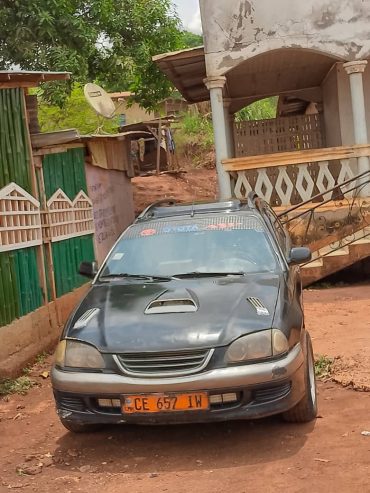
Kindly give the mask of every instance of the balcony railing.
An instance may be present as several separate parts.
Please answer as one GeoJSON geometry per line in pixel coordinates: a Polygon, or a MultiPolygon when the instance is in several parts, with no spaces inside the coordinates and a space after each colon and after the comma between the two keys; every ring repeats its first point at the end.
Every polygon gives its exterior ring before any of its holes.
{"type": "Polygon", "coordinates": [[[223,161],[224,169],[230,173],[232,184],[233,195],[241,199],[246,198],[249,192],[253,190],[274,207],[282,206],[288,207],[310,200],[313,196],[317,196],[317,201],[327,200],[331,198],[333,193],[333,187],[343,184],[343,192],[348,191],[351,186],[347,182],[359,174],[359,158],[370,158],[370,145],[362,145],[360,146],[340,147],[278,153],[230,159],[223,161]]]}

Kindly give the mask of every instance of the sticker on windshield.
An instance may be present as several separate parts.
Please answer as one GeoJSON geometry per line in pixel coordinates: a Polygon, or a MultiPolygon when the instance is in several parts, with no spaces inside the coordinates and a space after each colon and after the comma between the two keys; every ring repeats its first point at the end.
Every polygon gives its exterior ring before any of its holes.
{"type": "Polygon", "coordinates": [[[140,235],[143,236],[152,236],[156,234],[158,232],[154,229],[146,229],[142,231],[141,231],[140,235]]]}
{"type": "Polygon", "coordinates": [[[173,233],[177,233],[196,232],[200,230],[200,229],[198,224],[192,224],[188,225],[179,225],[164,227],[162,233],[166,234],[173,233]]]}
{"type": "Polygon", "coordinates": [[[112,260],[120,260],[124,257],[124,253],[115,253],[112,258],[112,260]]]}
{"type": "Polygon", "coordinates": [[[197,218],[189,222],[189,219],[185,220],[179,220],[168,222],[162,222],[151,223],[152,229],[145,225],[135,225],[129,229],[125,235],[125,239],[141,237],[147,237],[170,234],[197,233],[216,231],[249,230],[253,230],[261,232],[264,231],[263,225],[257,217],[252,216],[239,216],[232,215],[228,216],[222,216],[203,218],[197,218]]]}
{"type": "Polygon", "coordinates": [[[213,224],[207,226],[206,229],[209,230],[218,230],[237,229],[247,229],[245,228],[239,227],[243,225],[243,224],[239,222],[240,223],[228,223],[223,222],[219,223],[213,224]]]}

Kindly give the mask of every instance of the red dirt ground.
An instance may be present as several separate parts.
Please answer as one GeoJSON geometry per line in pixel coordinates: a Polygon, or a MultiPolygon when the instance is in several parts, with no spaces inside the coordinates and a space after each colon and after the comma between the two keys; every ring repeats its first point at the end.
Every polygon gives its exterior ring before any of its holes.
{"type": "MultiPolygon", "coordinates": [[[[315,423],[304,425],[284,424],[277,418],[259,421],[172,427],[131,427],[109,428],[99,433],[79,436],[66,432],[59,423],[55,413],[49,379],[44,380],[39,374],[50,364],[50,357],[47,363],[35,367],[30,376],[39,384],[25,396],[14,395],[0,402],[0,493],[16,490],[48,493],[56,489],[61,492],[105,493],[130,492],[136,493],[167,492],[187,493],[192,492],[208,493],[277,492],[370,492],[370,436],[362,436],[361,431],[370,431],[370,393],[346,389],[333,382],[319,383],[319,407],[320,417],[315,423]],[[24,475],[21,471],[30,467],[34,475],[24,475]]],[[[368,359],[369,335],[370,286],[305,292],[307,324],[312,333],[315,353],[356,359],[361,365],[351,371],[351,380],[355,382],[360,378],[370,385],[368,359]]]]}
{"type": "Polygon", "coordinates": [[[185,173],[177,174],[165,174],[158,176],[154,176],[137,177],[132,180],[134,191],[134,197],[136,214],[140,212],[151,203],[164,198],[174,198],[182,202],[189,202],[203,200],[212,200],[216,199],[217,187],[215,169],[194,169],[185,173]]]}
{"type": "MultiPolygon", "coordinates": [[[[0,493],[14,490],[47,493],[57,490],[62,493],[118,493],[122,492],[139,493],[166,492],[187,493],[263,493],[370,492],[370,436],[361,435],[363,431],[370,431],[370,393],[356,392],[351,387],[366,389],[370,387],[369,357],[370,305],[370,286],[356,287],[305,292],[306,324],[312,335],[315,354],[336,357],[334,379],[343,383],[347,388],[331,381],[319,382],[319,418],[312,424],[296,425],[283,423],[277,418],[260,421],[166,427],[130,427],[108,428],[98,434],[76,435],[67,432],[59,423],[55,412],[49,378],[44,379],[39,374],[50,366],[50,360],[33,368],[31,375],[37,386],[24,396],[14,395],[0,401],[0,493]]],[[[214,197],[215,188],[214,171],[201,170],[178,179],[168,175],[135,179],[137,210],[165,194],[191,200],[197,197],[214,197]]]]}

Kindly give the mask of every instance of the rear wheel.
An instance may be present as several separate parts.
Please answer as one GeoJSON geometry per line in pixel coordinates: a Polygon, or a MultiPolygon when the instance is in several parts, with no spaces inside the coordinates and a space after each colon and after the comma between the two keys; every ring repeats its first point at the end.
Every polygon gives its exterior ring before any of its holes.
{"type": "Polygon", "coordinates": [[[62,418],[60,418],[61,424],[69,431],[75,433],[90,433],[98,431],[103,427],[101,425],[91,424],[82,424],[69,421],[66,420],[62,418]]]}
{"type": "Polygon", "coordinates": [[[306,349],[305,372],[305,394],[301,401],[288,411],[283,414],[283,419],[288,422],[302,423],[311,421],[315,419],[317,415],[317,405],[316,382],[315,373],[314,358],[311,339],[308,333],[306,333],[306,349]]]}

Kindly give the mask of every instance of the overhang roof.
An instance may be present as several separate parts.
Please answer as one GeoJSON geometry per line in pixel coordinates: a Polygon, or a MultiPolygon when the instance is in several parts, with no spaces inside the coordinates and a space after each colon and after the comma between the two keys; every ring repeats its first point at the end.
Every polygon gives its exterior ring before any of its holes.
{"type": "MultiPolygon", "coordinates": [[[[338,60],[333,57],[303,49],[302,48],[273,50],[243,61],[233,69],[225,73],[227,81],[225,88],[224,95],[230,102],[229,111],[233,113],[258,100],[275,95],[294,95],[299,98],[301,92],[310,93],[311,97],[303,100],[318,102],[320,86],[330,70],[338,60]]],[[[204,48],[200,47],[156,56],[153,60],[190,104],[209,100],[209,92],[203,83],[206,76],[206,69],[204,48]]]]}
{"type": "Polygon", "coordinates": [[[37,87],[39,83],[52,81],[59,80],[66,80],[70,79],[70,72],[54,72],[32,71],[20,71],[12,70],[10,71],[0,70],[0,88],[9,87],[37,87]]]}
{"type": "Polygon", "coordinates": [[[209,100],[209,93],[204,83],[206,76],[206,69],[204,47],[199,47],[158,55],[152,58],[159,68],[168,78],[180,92],[189,103],[195,103],[209,100]]]}

